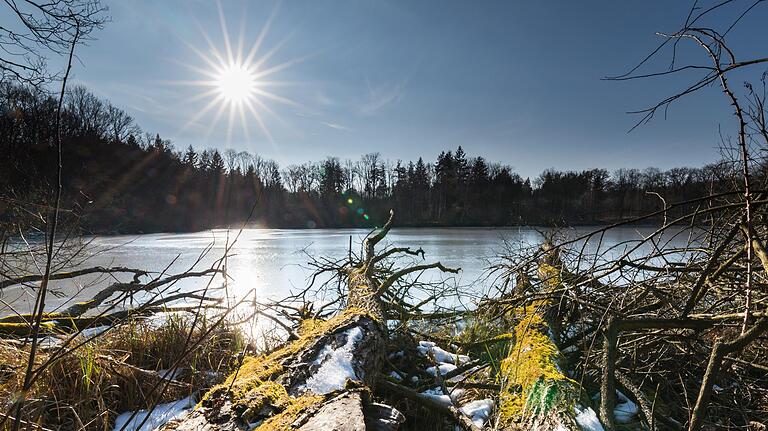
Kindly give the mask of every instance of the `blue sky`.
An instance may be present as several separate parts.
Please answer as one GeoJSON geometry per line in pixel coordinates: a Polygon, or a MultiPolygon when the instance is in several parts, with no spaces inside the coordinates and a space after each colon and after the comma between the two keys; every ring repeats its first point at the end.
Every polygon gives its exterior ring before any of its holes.
{"type": "MultiPolygon", "coordinates": [[[[468,153],[511,165],[524,176],[534,177],[545,168],[569,169],[700,165],[718,158],[718,126],[733,131],[734,124],[725,99],[713,88],[673,105],[667,116],[627,134],[637,118],[624,112],[645,107],[682,86],[694,76],[626,82],[604,82],[601,77],[626,71],[660,41],[655,31],[674,31],[684,20],[691,2],[666,0],[588,1],[405,1],[343,0],[223,1],[219,4],[233,45],[241,36],[247,48],[256,40],[272,12],[275,16],[256,57],[278,47],[262,68],[291,64],[267,78],[280,83],[268,90],[293,103],[262,99],[274,115],[258,110],[272,138],[261,132],[251,114],[246,115],[250,132],[247,137],[237,117],[230,135],[226,113],[215,123],[213,111],[189,123],[211,98],[193,99],[206,89],[179,82],[207,79],[196,67],[210,69],[192,48],[211,56],[205,34],[220,51],[225,46],[217,2],[199,0],[107,1],[112,19],[80,52],[73,78],[132,114],[144,129],[172,140],[178,147],[245,149],[275,159],[283,165],[334,156],[357,159],[362,153],[378,151],[387,159],[434,159],[439,151],[462,145],[468,153]]],[[[755,10],[729,38],[741,59],[759,53],[767,32],[762,25],[768,17],[765,6],[755,10]]],[[[697,48],[687,45],[682,60],[704,61],[697,48]]]]}

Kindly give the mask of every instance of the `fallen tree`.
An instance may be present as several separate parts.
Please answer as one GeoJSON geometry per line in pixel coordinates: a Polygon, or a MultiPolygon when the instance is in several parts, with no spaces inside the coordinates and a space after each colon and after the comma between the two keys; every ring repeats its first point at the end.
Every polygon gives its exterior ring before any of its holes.
{"type": "MultiPolygon", "coordinates": [[[[211,276],[224,273],[221,269],[214,267],[199,271],[189,271],[164,277],[156,277],[147,282],[141,282],[141,277],[148,275],[146,271],[123,268],[109,268],[95,267],[86,269],[55,274],[50,278],[60,280],[71,279],[90,274],[132,273],[134,276],[131,282],[115,282],[101,289],[88,300],[72,304],[60,311],[41,313],[38,334],[45,335],[71,333],[99,326],[112,324],[133,317],[147,316],[156,313],[174,311],[173,307],[169,308],[167,304],[185,300],[192,300],[211,305],[221,301],[216,298],[207,296],[207,290],[184,292],[168,292],[177,281],[184,279],[211,276]],[[139,294],[144,294],[148,297],[140,305],[124,307],[116,307],[139,294]],[[109,299],[113,304],[107,307],[102,307],[109,299]],[[99,311],[95,314],[89,312],[99,311]]],[[[33,335],[35,315],[16,312],[0,318],[0,336],[27,337],[33,335]]],[[[4,281],[5,286],[28,283],[32,281],[40,281],[39,277],[33,275],[4,281]]]]}
{"type": "Polygon", "coordinates": [[[388,272],[385,278],[378,266],[385,259],[399,253],[416,253],[408,249],[391,249],[377,255],[375,249],[391,228],[393,217],[392,212],[388,221],[379,231],[364,240],[364,254],[358,262],[351,261],[337,269],[346,275],[346,305],[340,313],[328,319],[305,317],[300,322],[295,339],[269,354],[246,358],[241,367],[224,382],[207,393],[195,411],[183,421],[167,425],[168,429],[187,430],[291,429],[314,430],[337,429],[351,430],[378,429],[396,429],[405,418],[397,410],[375,402],[373,393],[381,376],[386,355],[387,328],[385,319],[387,315],[383,299],[395,283],[406,275],[434,268],[447,272],[457,272],[438,263],[413,266],[388,272]]]}
{"type": "MultiPolygon", "coordinates": [[[[514,317],[519,321],[512,331],[514,341],[507,356],[502,359],[500,364],[501,390],[499,396],[498,422],[501,429],[551,430],[576,431],[583,429],[599,429],[600,425],[581,384],[565,375],[566,364],[557,344],[561,337],[561,321],[564,302],[561,292],[564,286],[562,280],[568,274],[559,258],[557,250],[553,250],[548,242],[543,247],[546,251],[538,265],[538,278],[542,281],[538,294],[551,295],[546,299],[536,300],[513,309],[514,317]]],[[[530,285],[517,287],[524,290],[530,290],[530,285]]]]}

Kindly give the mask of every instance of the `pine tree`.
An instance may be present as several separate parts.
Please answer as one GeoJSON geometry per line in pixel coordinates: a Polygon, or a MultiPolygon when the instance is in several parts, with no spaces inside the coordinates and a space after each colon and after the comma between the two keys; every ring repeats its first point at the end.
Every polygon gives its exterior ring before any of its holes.
{"type": "Polygon", "coordinates": [[[183,163],[187,166],[193,168],[197,168],[198,155],[190,144],[187,149],[183,156],[183,163]]]}
{"type": "Polygon", "coordinates": [[[218,150],[214,150],[211,156],[210,165],[209,170],[216,175],[221,175],[224,173],[225,167],[224,161],[219,151],[218,150]]]}

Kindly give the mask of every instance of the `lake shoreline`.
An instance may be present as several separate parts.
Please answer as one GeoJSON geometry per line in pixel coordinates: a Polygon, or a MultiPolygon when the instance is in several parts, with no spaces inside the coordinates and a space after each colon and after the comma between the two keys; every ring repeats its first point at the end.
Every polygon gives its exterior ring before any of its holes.
{"type": "MultiPolygon", "coordinates": [[[[202,229],[180,230],[86,230],[82,236],[96,236],[101,237],[131,235],[166,234],[190,234],[216,230],[238,230],[242,228],[251,229],[278,230],[293,230],[316,231],[350,229],[363,230],[372,230],[379,226],[372,224],[368,226],[353,225],[337,226],[311,227],[299,225],[279,226],[263,226],[256,223],[251,224],[219,225],[207,227],[202,229]]],[[[529,224],[525,223],[501,225],[455,224],[400,224],[396,229],[478,229],[501,230],[517,228],[550,229],[564,229],[593,227],[599,229],[620,224],[627,227],[639,227],[644,228],[658,226],[662,220],[646,221],[639,222],[625,221],[615,221],[580,223],[549,224],[533,223],[529,224]]],[[[685,222],[680,224],[687,225],[685,222]]]]}

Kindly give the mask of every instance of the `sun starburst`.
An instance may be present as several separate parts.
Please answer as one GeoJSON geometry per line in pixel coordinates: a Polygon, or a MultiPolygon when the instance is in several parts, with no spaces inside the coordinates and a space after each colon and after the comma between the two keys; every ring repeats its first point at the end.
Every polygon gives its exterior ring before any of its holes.
{"type": "Polygon", "coordinates": [[[244,51],[245,43],[245,29],[242,25],[236,47],[231,42],[229,31],[221,4],[217,3],[223,42],[223,49],[215,44],[206,31],[200,28],[207,45],[205,50],[188,43],[186,44],[202,61],[202,65],[182,64],[202,75],[202,79],[190,81],[176,81],[176,83],[194,86],[202,90],[188,101],[208,100],[206,104],[190,119],[184,127],[199,123],[205,118],[210,118],[206,134],[206,138],[226,115],[227,125],[227,143],[231,141],[233,130],[237,121],[248,140],[250,137],[249,123],[255,121],[263,135],[272,143],[272,138],[265,120],[265,114],[279,120],[279,116],[267,104],[271,102],[289,105],[298,105],[293,101],[274,93],[269,88],[286,84],[279,81],[270,80],[273,75],[304,59],[297,59],[270,66],[269,62],[285,41],[280,42],[268,50],[263,50],[263,45],[277,10],[273,10],[257,37],[248,50],[244,51]]]}

